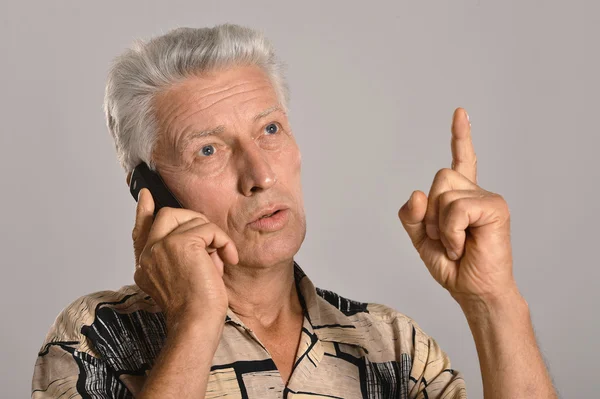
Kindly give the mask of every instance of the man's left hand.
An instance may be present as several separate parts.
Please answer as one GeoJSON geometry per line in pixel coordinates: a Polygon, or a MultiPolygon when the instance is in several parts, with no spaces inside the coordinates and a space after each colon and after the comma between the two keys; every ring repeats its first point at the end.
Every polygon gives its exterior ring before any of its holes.
{"type": "Polygon", "coordinates": [[[465,109],[458,108],[454,112],[451,133],[452,167],[437,171],[428,195],[418,190],[414,191],[409,200],[400,208],[398,215],[412,242],[432,276],[459,302],[495,300],[518,291],[512,273],[512,253],[510,237],[510,215],[508,205],[502,196],[485,190],[477,185],[477,161],[471,137],[471,126],[465,109]]]}

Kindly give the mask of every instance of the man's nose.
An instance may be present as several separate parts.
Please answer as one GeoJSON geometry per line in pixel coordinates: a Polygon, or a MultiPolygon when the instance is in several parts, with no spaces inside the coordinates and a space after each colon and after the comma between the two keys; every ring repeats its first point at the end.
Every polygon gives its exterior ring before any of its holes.
{"type": "Polygon", "coordinates": [[[241,163],[240,180],[241,190],[244,196],[250,196],[259,191],[263,191],[268,189],[276,183],[277,177],[270,165],[268,155],[256,143],[252,142],[243,150],[243,162],[241,163]]]}

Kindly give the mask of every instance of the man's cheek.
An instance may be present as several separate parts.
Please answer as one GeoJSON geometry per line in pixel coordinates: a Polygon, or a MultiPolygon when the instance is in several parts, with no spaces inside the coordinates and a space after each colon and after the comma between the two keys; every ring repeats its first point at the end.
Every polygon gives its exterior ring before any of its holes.
{"type": "Polygon", "coordinates": [[[201,195],[195,196],[195,201],[196,209],[205,216],[206,216],[209,221],[216,224],[223,229],[223,225],[227,222],[226,213],[223,209],[223,203],[219,201],[212,196],[208,198],[201,195]]]}
{"type": "Polygon", "coordinates": [[[301,170],[301,155],[299,151],[295,150],[291,150],[283,154],[280,158],[280,164],[283,171],[286,176],[292,177],[296,177],[300,174],[301,170]]]}

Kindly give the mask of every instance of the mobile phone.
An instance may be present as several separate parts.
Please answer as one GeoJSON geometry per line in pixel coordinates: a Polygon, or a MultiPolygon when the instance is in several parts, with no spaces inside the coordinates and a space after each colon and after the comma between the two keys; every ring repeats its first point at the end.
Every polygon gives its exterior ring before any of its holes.
{"type": "Polygon", "coordinates": [[[135,200],[137,201],[139,192],[142,188],[147,188],[151,193],[155,204],[154,217],[162,207],[183,208],[180,203],[169,189],[161,177],[158,172],[150,170],[146,163],[142,162],[136,166],[132,172],[130,182],[130,191],[135,200]]]}

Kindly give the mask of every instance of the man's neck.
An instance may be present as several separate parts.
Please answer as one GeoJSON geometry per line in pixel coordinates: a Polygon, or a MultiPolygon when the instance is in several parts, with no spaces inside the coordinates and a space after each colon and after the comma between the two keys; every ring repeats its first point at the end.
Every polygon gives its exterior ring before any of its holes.
{"type": "Polygon", "coordinates": [[[293,318],[302,315],[303,310],[299,300],[294,278],[294,263],[293,260],[267,268],[246,267],[240,264],[236,265],[226,265],[223,278],[228,292],[229,308],[245,323],[264,328],[268,328],[282,322],[284,323],[293,318]]]}

